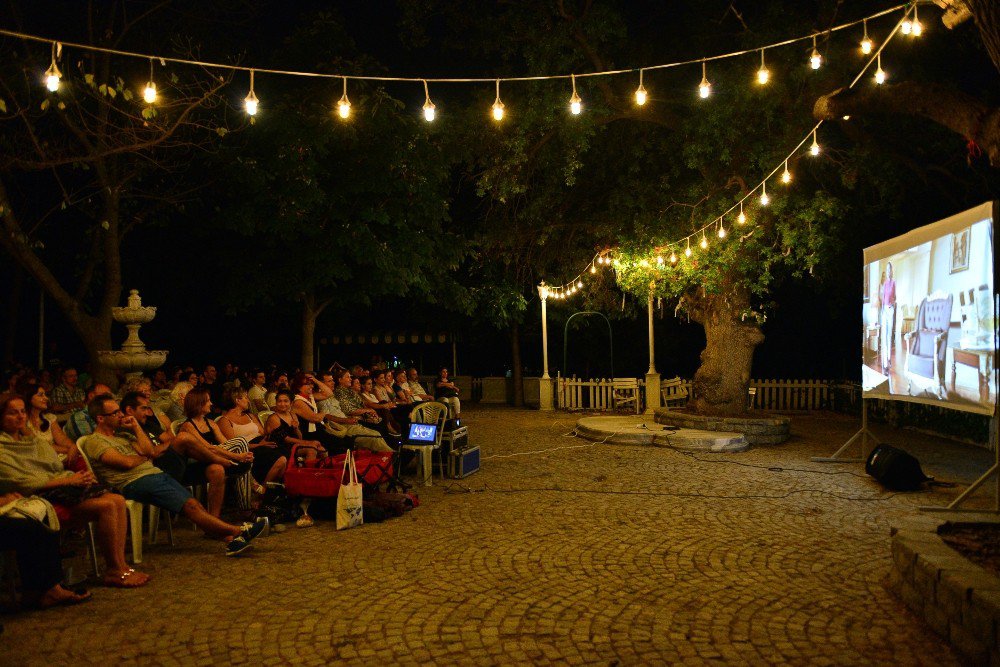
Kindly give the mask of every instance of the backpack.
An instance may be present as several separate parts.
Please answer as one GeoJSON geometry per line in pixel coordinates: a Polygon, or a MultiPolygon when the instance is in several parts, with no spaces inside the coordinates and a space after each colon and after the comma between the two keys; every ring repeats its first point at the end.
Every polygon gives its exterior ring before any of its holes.
{"type": "Polygon", "coordinates": [[[877,481],[888,489],[896,491],[909,491],[920,490],[924,482],[933,479],[924,474],[918,460],[913,456],[901,449],[885,444],[880,444],[872,450],[866,462],[865,471],[877,481]]]}

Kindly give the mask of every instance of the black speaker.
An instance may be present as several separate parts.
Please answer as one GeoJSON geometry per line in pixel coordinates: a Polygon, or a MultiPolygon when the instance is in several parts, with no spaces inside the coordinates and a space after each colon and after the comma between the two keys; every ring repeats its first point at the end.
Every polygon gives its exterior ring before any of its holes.
{"type": "Polygon", "coordinates": [[[918,460],[913,456],[901,449],[885,444],[880,444],[871,452],[866,462],[865,471],[877,481],[888,489],[896,491],[911,491],[921,489],[924,482],[932,479],[924,474],[918,460]]]}

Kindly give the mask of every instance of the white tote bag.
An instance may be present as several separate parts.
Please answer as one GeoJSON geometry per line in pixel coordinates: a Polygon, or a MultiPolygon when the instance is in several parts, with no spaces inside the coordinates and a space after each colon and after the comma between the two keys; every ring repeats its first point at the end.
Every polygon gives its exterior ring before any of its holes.
{"type": "Polygon", "coordinates": [[[342,530],[363,524],[363,499],[362,486],[358,480],[352,451],[348,451],[345,459],[344,470],[341,476],[341,484],[338,494],[337,505],[336,526],[338,530],[342,530]],[[346,472],[349,481],[343,481],[346,472]]]}

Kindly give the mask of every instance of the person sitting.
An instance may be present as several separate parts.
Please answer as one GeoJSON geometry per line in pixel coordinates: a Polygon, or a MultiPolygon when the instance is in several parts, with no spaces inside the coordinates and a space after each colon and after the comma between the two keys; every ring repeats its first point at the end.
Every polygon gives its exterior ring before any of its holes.
{"type": "Polygon", "coordinates": [[[184,411],[184,403],[186,395],[196,386],[186,381],[181,381],[176,383],[170,393],[170,399],[163,411],[167,418],[172,422],[180,420],[185,418],[184,411]]]}
{"type": "Polygon", "coordinates": [[[61,383],[55,387],[53,391],[51,408],[54,413],[62,414],[85,408],[86,404],[86,395],[83,389],[78,386],[79,375],[77,369],[73,367],[66,367],[61,374],[61,383]]]}
{"type": "Polygon", "coordinates": [[[455,383],[449,380],[448,369],[444,367],[440,369],[437,379],[435,382],[435,400],[446,404],[449,408],[451,418],[456,419],[460,417],[460,411],[461,407],[459,397],[459,388],[455,383]]]}
{"type": "Polygon", "coordinates": [[[278,449],[277,445],[265,436],[265,430],[259,419],[250,409],[250,402],[247,392],[238,387],[231,387],[224,392],[222,406],[225,411],[217,421],[219,427],[224,437],[229,440],[239,437],[246,438],[250,450],[254,455],[252,470],[253,477],[257,480],[258,486],[277,481],[283,477],[287,459],[278,449]]]}
{"type": "Polygon", "coordinates": [[[407,378],[406,371],[402,370],[398,370],[393,373],[393,380],[392,389],[397,403],[413,407],[417,402],[409,389],[407,378]]]}
{"type": "Polygon", "coordinates": [[[393,415],[392,408],[398,407],[394,404],[382,404],[373,392],[373,382],[371,377],[366,377],[363,381],[357,378],[353,378],[351,388],[360,399],[364,408],[374,410],[382,420],[389,436],[396,438],[400,436],[399,424],[393,415]]]}
{"type": "Polygon", "coordinates": [[[346,450],[352,440],[355,446],[377,452],[392,451],[378,432],[360,425],[357,418],[345,415],[329,386],[324,382],[317,381],[311,374],[295,378],[292,385],[299,385],[292,408],[295,413],[305,425],[303,436],[307,439],[319,439],[329,451],[334,452],[346,450]],[[320,402],[324,408],[318,408],[320,402]],[[317,436],[311,434],[323,433],[317,436]]]}
{"type": "Polygon", "coordinates": [[[283,456],[290,457],[292,446],[299,445],[310,448],[303,451],[302,457],[306,459],[317,458],[317,440],[306,440],[302,435],[299,418],[292,410],[294,395],[289,389],[280,389],[277,393],[274,412],[264,425],[267,439],[276,444],[283,456]]]}
{"type": "Polygon", "coordinates": [[[237,438],[227,441],[216,423],[207,417],[213,408],[208,388],[199,386],[192,389],[185,398],[185,410],[186,420],[181,427],[181,431],[187,433],[201,442],[205,446],[214,447],[216,452],[240,465],[227,468],[227,474],[237,480],[237,502],[241,510],[253,510],[255,492],[259,495],[264,493],[264,488],[258,488],[251,474],[251,465],[254,458],[245,439],[237,438]]]}
{"type": "MultiPolygon", "coordinates": [[[[70,413],[70,414],[64,426],[64,433],[74,442],[81,437],[91,434],[96,426],[85,407],[70,413]]],[[[87,388],[86,395],[86,399],[88,402],[99,395],[111,395],[111,390],[108,385],[101,383],[94,383],[87,388]]]]}
{"type": "Polygon", "coordinates": [[[222,402],[223,383],[218,380],[218,371],[214,365],[209,364],[204,367],[199,385],[208,389],[213,406],[221,406],[222,402]]]}
{"type": "Polygon", "coordinates": [[[45,413],[50,403],[45,390],[41,385],[29,383],[19,387],[19,395],[24,399],[28,413],[27,427],[30,432],[46,440],[63,460],[67,468],[72,468],[79,454],[75,443],[66,436],[63,430],[54,416],[45,413]]]}
{"type": "Polygon", "coordinates": [[[25,495],[37,495],[51,501],[62,524],[68,528],[83,527],[89,522],[96,522],[98,542],[107,566],[104,583],[109,586],[133,588],[145,585],[151,579],[148,575],[128,567],[125,559],[126,519],[124,498],[120,495],[106,492],[90,471],[72,472],[64,469],[55,452],[45,441],[30,433],[27,428],[27,414],[23,399],[14,394],[2,394],[0,401],[0,494],[16,492],[25,495]]]}
{"type": "MultiPolygon", "coordinates": [[[[91,600],[92,594],[86,591],[74,592],[63,587],[60,583],[63,577],[60,547],[60,534],[50,530],[39,521],[0,515],[0,550],[14,550],[22,584],[22,601],[27,607],[46,608],[63,605],[73,605],[91,600]]],[[[0,496],[0,508],[23,497],[20,493],[12,492],[0,496]]]]}
{"type": "Polygon", "coordinates": [[[430,401],[434,399],[424,388],[419,381],[419,374],[416,367],[410,367],[407,371],[407,388],[411,395],[415,401],[430,401]]]}
{"type": "Polygon", "coordinates": [[[166,391],[170,389],[167,376],[163,369],[157,369],[154,373],[151,383],[152,391],[166,391]]]}
{"type": "Polygon", "coordinates": [[[267,391],[265,387],[266,377],[264,371],[258,369],[253,371],[251,376],[252,384],[248,391],[248,396],[251,408],[255,413],[260,413],[269,409],[266,399],[267,397],[267,391]]]}
{"type": "Polygon", "coordinates": [[[366,427],[380,433],[384,439],[388,440],[399,436],[391,433],[385,422],[374,409],[365,406],[360,394],[360,385],[356,389],[350,371],[341,371],[333,375],[336,379],[336,387],[334,391],[334,396],[340,404],[341,409],[347,416],[358,418],[360,423],[366,427]]]}
{"type": "Polygon", "coordinates": [[[184,486],[207,484],[207,501],[209,513],[219,517],[224,502],[226,470],[237,466],[236,462],[223,456],[221,452],[187,433],[174,434],[166,417],[154,413],[147,398],[138,392],[131,392],[122,397],[121,406],[125,415],[136,419],[153,444],[153,464],[168,474],[184,486]]]}
{"type": "Polygon", "coordinates": [[[273,409],[277,393],[281,389],[292,389],[293,393],[297,390],[290,387],[288,373],[281,371],[274,371],[270,384],[270,388],[265,397],[265,403],[269,409],[273,409]]]}
{"type": "Polygon", "coordinates": [[[81,445],[98,479],[121,493],[128,499],[162,508],[176,514],[182,514],[208,535],[226,541],[226,556],[234,556],[248,549],[252,541],[267,528],[267,519],[260,519],[246,528],[226,523],[209,513],[181,484],[151,463],[154,453],[154,447],[142,427],[133,417],[125,416],[115,399],[96,397],[87,408],[97,423],[95,433],[85,438],[81,445]]]}

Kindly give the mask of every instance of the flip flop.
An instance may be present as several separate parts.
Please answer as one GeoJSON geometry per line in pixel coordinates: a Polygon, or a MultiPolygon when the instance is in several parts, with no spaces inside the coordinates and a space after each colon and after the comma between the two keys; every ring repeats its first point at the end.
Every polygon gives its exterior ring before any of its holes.
{"type": "Polygon", "coordinates": [[[92,599],[92,593],[88,591],[81,593],[71,593],[70,595],[55,600],[47,601],[45,594],[36,602],[34,606],[39,609],[45,609],[60,606],[71,606],[87,602],[92,599]]]}
{"type": "Polygon", "coordinates": [[[138,572],[131,568],[120,575],[114,576],[109,574],[104,577],[104,585],[117,588],[137,588],[146,585],[150,580],[150,576],[138,572]]]}

